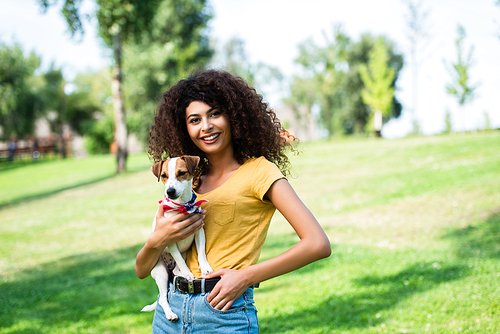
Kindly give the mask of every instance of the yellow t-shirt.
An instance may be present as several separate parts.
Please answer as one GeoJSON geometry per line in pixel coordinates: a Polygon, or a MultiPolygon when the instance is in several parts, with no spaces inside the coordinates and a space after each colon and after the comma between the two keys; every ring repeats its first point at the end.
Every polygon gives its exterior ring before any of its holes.
{"type": "MultiPolygon", "coordinates": [[[[256,263],[259,258],[275,208],[273,204],[264,198],[271,185],[277,180],[284,177],[276,165],[268,161],[263,157],[249,159],[233,173],[231,177],[219,187],[205,194],[196,194],[199,200],[205,199],[209,201],[202,204],[202,208],[207,210],[204,221],[204,227],[206,238],[206,249],[208,262],[214,270],[223,269],[241,269],[256,263]]],[[[192,249],[188,252],[186,263],[197,279],[202,276],[198,265],[196,248],[193,243],[192,249]]]]}

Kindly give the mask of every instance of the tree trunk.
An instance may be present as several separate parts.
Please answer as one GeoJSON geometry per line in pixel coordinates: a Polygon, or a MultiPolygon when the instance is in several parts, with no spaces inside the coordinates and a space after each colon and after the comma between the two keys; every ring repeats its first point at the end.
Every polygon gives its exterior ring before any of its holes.
{"type": "Polygon", "coordinates": [[[420,135],[420,127],[417,116],[418,112],[417,105],[418,107],[418,65],[416,53],[415,46],[412,46],[412,84],[412,101],[413,105],[412,112],[412,135],[420,135]]]}
{"type": "Polygon", "coordinates": [[[63,78],[61,86],[61,100],[59,118],[59,128],[61,143],[61,149],[60,153],[62,158],[65,159],[67,158],[66,141],[64,135],[64,124],[66,121],[66,110],[67,108],[66,103],[65,86],[65,82],[63,78]]]}
{"type": "Polygon", "coordinates": [[[127,157],[128,153],[127,148],[127,131],[125,117],[125,113],[123,101],[122,86],[122,79],[121,48],[122,50],[121,34],[118,34],[113,37],[113,46],[115,61],[115,66],[113,70],[112,90],[113,98],[113,103],[115,126],[115,130],[114,139],[117,146],[117,173],[121,173],[125,170],[127,157]]]}
{"type": "Polygon", "coordinates": [[[382,112],[378,110],[376,110],[374,116],[374,127],[376,134],[377,137],[381,137],[381,132],[383,120],[382,119],[382,112]]]}

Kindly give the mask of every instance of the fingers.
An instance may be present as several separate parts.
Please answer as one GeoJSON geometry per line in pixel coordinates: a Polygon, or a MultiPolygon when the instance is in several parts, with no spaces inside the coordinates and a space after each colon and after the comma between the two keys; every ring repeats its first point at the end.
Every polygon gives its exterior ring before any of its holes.
{"type": "Polygon", "coordinates": [[[203,220],[204,218],[204,216],[199,216],[201,217],[197,219],[193,222],[184,227],[183,231],[182,231],[185,236],[186,237],[197,232],[199,230],[204,226],[203,220]]]}
{"type": "Polygon", "coordinates": [[[204,226],[203,221],[205,216],[202,214],[197,214],[187,217],[182,213],[177,213],[173,216],[168,217],[164,217],[162,213],[163,209],[159,207],[156,218],[155,231],[160,241],[160,245],[161,247],[170,245],[186,238],[195,233],[204,226]]]}
{"type": "Polygon", "coordinates": [[[235,299],[229,295],[222,293],[221,289],[217,288],[217,284],[207,297],[207,300],[211,306],[215,309],[225,311],[229,309],[232,305],[235,299]]]}
{"type": "Polygon", "coordinates": [[[160,204],[156,214],[156,219],[164,217],[164,212],[163,205],[160,204]]]}
{"type": "MultiPolygon", "coordinates": [[[[207,300],[212,307],[218,310],[228,310],[234,302],[234,297],[227,289],[223,289],[223,285],[219,281],[212,290],[207,297],[207,300]]],[[[226,269],[220,269],[209,274],[204,278],[220,277],[224,276],[226,269]]]]}
{"type": "Polygon", "coordinates": [[[215,271],[202,276],[202,278],[206,279],[216,277],[221,277],[222,275],[222,270],[224,269],[220,269],[215,271]]]}

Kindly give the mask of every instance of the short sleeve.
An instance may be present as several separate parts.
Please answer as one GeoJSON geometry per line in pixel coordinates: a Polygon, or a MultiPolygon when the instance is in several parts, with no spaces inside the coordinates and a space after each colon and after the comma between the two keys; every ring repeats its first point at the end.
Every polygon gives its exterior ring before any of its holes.
{"type": "Polygon", "coordinates": [[[256,164],[253,176],[252,186],[255,196],[261,200],[264,200],[265,195],[273,183],[278,180],[285,177],[284,176],[276,165],[263,157],[259,157],[255,162],[256,164]]]}

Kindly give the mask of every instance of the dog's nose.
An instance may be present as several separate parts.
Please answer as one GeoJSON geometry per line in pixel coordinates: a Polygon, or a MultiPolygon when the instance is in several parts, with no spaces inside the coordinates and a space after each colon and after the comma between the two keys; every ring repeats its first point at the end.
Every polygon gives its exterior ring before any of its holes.
{"type": "Polygon", "coordinates": [[[167,189],[167,196],[170,198],[175,198],[176,192],[177,191],[173,188],[171,187],[167,189]]]}

